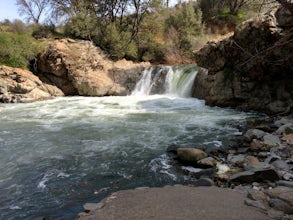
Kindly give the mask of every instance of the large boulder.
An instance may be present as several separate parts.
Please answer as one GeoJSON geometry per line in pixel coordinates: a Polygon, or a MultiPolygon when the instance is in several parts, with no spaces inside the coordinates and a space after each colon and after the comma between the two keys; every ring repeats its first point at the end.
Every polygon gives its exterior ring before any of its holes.
{"type": "Polygon", "coordinates": [[[91,42],[87,41],[67,39],[63,39],[59,40],[56,40],[49,45],[44,52],[39,55],[37,61],[37,67],[40,77],[43,81],[52,83],[61,89],[65,95],[101,96],[110,95],[124,95],[129,94],[134,87],[144,69],[150,65],[149,63],[142,63],[136,64],[130,61],[122,60],[123,61],[114,62],[108,58],[100,49],[94,46],[91,42]]]}
{"type": "Polygon", "coordinates": [[[293,52],[293,34],[292,30],[293,22],[293,16],[283,8],[278,8],[256,18],[245,22],[241,24],[237,27],[233,36],[217,43],[213,42],[208,44],[195,54],[195,60],[199,66],[209,70],[199,72],[195,81],[196,87],[194,94],[195,97],[205,99],[207,104],[211,105],[236,107],[245,110],[256,110],[271,114],[290,111],[292,107],[293,97],[293,52]]]}
{"type": "Polygon", "coordinates": [[[62,91],[56,87],[52,85],[43,82],[35,75],[31,71],[21,69],[4,66],[0,66],[0,102],[7,103],[30,102],[40,100],[48,99],[54,96],[62,96],[64,95],[62,91]]]}

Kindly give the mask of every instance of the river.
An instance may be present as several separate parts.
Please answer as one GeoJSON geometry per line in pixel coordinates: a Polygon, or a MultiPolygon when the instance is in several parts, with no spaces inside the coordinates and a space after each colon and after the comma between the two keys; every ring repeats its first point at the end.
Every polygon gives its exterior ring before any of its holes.
{"type": "Polygon", "coordinates": [[[206,106],[204,101],[188,97],[197,71],[196,67],[189,66],[188,68],[170,67],[163,68],[167,74],[164,79],[165,87],[163,94],[150,95],[155,77],[149,77],[151,70],[145,71],[141,80],[138,84],[132,95],[123,97],[64,97],[51,100],[22,104],[4,104],[0,106],[0,219],[34,219],[45,216],[55,219],[73,219],[82,209],[82,205],[87,202],[98,202],[114,191],[145,186],[160,186],[179,183],[188,183],[188,175],[172,165],[172,159],[166,155],[166,148],[172,144],[184,146],[205,146],[209,148],[214,148],[227,145],[227,136],[237,133],[247,118],[253,115],[233,110],[206,106]]]}

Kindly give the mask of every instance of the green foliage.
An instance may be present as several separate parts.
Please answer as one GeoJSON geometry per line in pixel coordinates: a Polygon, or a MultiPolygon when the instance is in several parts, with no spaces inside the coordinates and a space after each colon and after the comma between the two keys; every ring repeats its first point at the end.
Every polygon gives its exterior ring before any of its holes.
{"type": "Polygon", "coordinates": [[[14,67],[25,68],[26,70],[29,66],[29,63],[40,51],[42,47],[40,43],[39,43],[31,36],[27,34],[5,33],[0,33],[0,64],[9,66],[14,67]]]}
{"type": "Polygon", "coordinates": [[[191,52],[192,48],[192,42],[196,36],[198,36],[202,34],[202,24],[201,19],[202,15],[201,11],[197,8],[195,8],[193,3],[189,1],[189,3],[182,4],[179,9],[176,9],[172,15],[166,20],[167,28],[173,28],[177,31],[178,35],[178,38],[179,48],[186,52],[191,52]]]}
{"type": "Polygon", "coordinates": [[[91,39],[94,31],[95,30],[97,21],[95,17],[81,14],[71,18],[66,24],[65,27],[65,35],[76,38],[79,38],[89,40],[91,39]]]}
{"type": "Polygon", "coordinates": [[[47,25],[35,25],[35,27],[33,29],[32,36],[37,39],[46,38],[50,38],[54,36],[57,36],[58,34],[55,30],[55,26],[54,24],[51,24],[47,25]]]}
{"type": "Polygon", "coordinates": [[[127,57],[131,59],[137,59],[137,47],[131,37],[131,32],[127,30],[123,31],[119,30],[119,28],[115,23],[111,23],[107,25],[103,31],[98,30],[99,32],[98,33],[93,39],[96,44],[109,53],[112,59],[116,60],[120,59],[124,57],[127,57]]]}

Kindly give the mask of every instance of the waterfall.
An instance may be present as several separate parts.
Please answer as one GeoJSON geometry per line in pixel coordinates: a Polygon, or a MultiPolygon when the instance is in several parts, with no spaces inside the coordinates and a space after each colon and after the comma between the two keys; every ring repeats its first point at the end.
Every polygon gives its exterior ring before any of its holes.
{"type": "Polygon", "coordinates": [[[194,81],[198,71],[197,67],[194,65],[185,65],[183,66],[165,66],[151,67],[143,71],[141,79],[137,83],[134,90],[133,89],[132,95],[142,95],[163,94],[168,94],[181,97],[190,97],[194,81]]]}

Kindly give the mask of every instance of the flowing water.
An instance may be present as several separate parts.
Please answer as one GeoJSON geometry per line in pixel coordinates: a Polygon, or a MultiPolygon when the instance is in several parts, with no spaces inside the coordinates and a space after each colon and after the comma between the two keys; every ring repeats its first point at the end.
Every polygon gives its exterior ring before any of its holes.
{"type": "Polygon", "coordinates": [[[132,95],[124,97],[68,97],[26,104],[6,104],[0,105],[0,219],[34,219],[39,217],[48,216],[54,219],[73,219],[82,209],[82,205],[87,202],[98,202],[110,193],[118,190],[144,186],[160,186],[171,184],[188,182],[188,177],[179,169],[172,166],[172,160],[165,154],[167,146],[174,144],[185,146],[198,146],[202,145],[213,148],[226,144],[228,135],[234,134],[249,115],[244,113],[226,109],[206,107],[203,101],[187,97],[197,72],[196,67],[164,67],[164,86],[165,94],[157,95],[150,95],[153,83],[161,77],[150,77],[152,69],[146,70],[132,95]]]}

